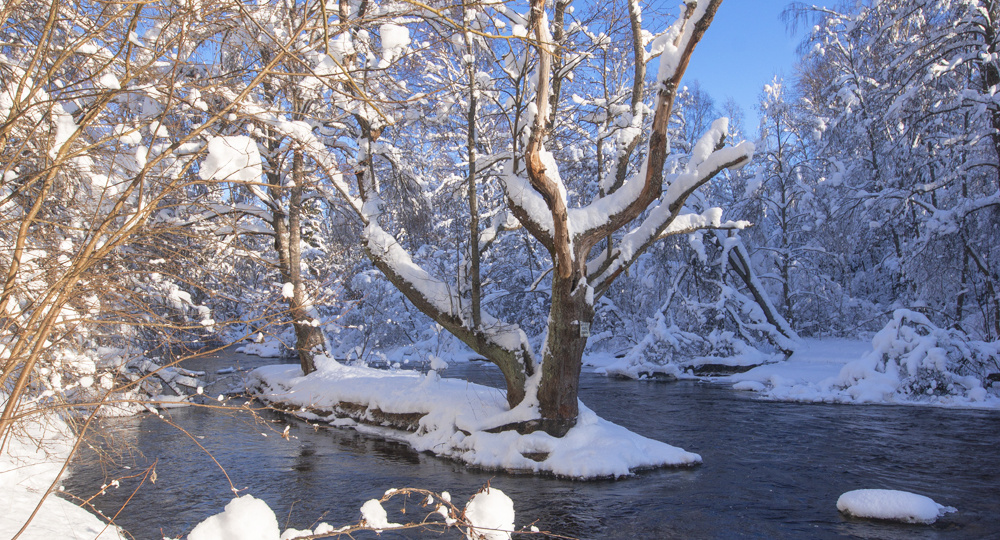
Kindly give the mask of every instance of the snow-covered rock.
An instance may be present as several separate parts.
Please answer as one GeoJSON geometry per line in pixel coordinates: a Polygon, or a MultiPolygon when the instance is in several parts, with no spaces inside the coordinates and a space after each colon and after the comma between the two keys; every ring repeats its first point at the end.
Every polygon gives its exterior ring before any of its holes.
{"type": "Polygon", "coordinates": [[[941,505],[928,497],[904,491],[880,489],[861,489],[847,492],[841,495],[837,502],[837,507],[840,512],[856,517],[874,519],[898,521],[908,523],[932,524],[940,517],[951,512],[956,512],[955,508],[941,505]]]}

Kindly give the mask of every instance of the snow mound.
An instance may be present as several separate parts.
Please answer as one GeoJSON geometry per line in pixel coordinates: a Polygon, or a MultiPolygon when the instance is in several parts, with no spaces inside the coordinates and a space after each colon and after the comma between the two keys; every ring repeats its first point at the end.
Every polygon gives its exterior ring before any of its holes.
{"type": "Polygon", "coordinates": [[[953,507],[947,507],[937,503],[928,497],[904,491],[879,489],[859,489],[842,494],[837,501],[837,508],[841,512],[855,517],[897,521],[908,523],[931,524],[945,514],[958,511],[953,507]]]}
{"type": "Polygon", "coordinates": [[[280,341],[275,339],[271,339],[258,343],[249,343],[236,350],[244,354],[258,356],[264,358],[280,358],[284,356],[285,348],[284,344],[280,341]]]}
{"type": "Polygon", "coordinates": [[[274,540],[279,538],[279,527],[275,514],[265,502],[250,495],[235,498],[226,506],[223,512],[212,516],[198,524],[188,536],[188,540],[274,540]]]}
{"type": "MultiPolygon", "coordinates": [[[[186,540],[288,540],[342,532],[350,527],[336,529],[326,523],[319,523],[315,529],[300,530],[290,527],[279,535],[279,527],[275,514],[266,502],[249,495],[233,498],[221,513],[211,516],[198,524],[188,536],[186,540]]],[[[363,514],[368,504],[362,508],[363,514]]],[[[383,509],[382,516],[386,514],[383,509]]]]}
{"type": "MultiPolygon", "coordinates": [[[[53,494],[46,496],[48,489],[59,474],[63,464],[72,451],[74,437],[68,426],[53,415],[22,424],[17,432],[8,437],[0,457],[0,538],[13,538],[44,496],[44,501],[20,539],[54,539],[105,540],[126,538],[116,526],[107,526],[97,517],[69,501],[58,497],[53,494]]],[[[6,405],[6,396],[0,393],[0,406],[6,405]]]]}
{"type": "Polygon", "coordinates": [[[559,476],[583,479],[627,476],[637,469],[692,465],[701,462],[701,456],[670,445],[641,436],[601,418],[581,403],[577,424],[561,439],[540,431],[525,434],[509,431],[492,432],[496,427],[538,419],[537,406],[525,406],[510,410],[501,391],[461,380],[441,378],[434,373],[392,372],[357,366],[347,366],[328,360],[317,362],[319,369],[303,377],[298,366],[286,365],[265,366],[250,373],[251,388],[261,400],[278,405],[307,420],[317,420],[337,425],[337,409],[345,403],[362,412],[353,428],[406,442],[418,451],[426,451],[486,469],[553,474],[559,476]],[[391,415],[408,418],[416,431],[398,431],[366,424],[381,424],[391,415]]]}
{"type": "Polygon", "coordinates": [[[498,489],[488,487],[474,495],[466,505],[464,513],[471,526],[466,535],[467,540],[510,540],[514,527],[515,512],[513,502],[508,496],[498,489]]]}

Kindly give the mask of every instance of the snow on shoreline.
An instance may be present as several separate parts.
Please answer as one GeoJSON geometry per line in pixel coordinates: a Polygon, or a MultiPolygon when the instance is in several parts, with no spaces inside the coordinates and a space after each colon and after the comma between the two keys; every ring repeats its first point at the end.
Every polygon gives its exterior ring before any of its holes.
{"type": "Polygon", "coordinates": [[[908,395],[897,392],[899,377],[877,371],[871,364],[874,356],[871,341],[823,338],[803,340],[802,348],[788,360],[759,366],[746,372],[710,379],[717,382],[730,383],[734,389],[755,392],[765,399],[777,401],[870,404],[918,405],[955,408],[1000,409],[1000,398],[980,387],[970,384],[972,390],[948,395],[908,395]]]}
{"type": "MultiPolygon", "coordinates": [[[[0,538],[12,538],[27,520],[55,479],[72,449],[74,437],[66,424],[54,417],[45,417],[33,422],[22,423],[23,432],[10,436],[0,458],[0,538]]],[[[20,538],[27,539],[107,540],[124,538],[115,526],[108,526],[93,514],[71,502],[52,494],[45,498],[38,512],[20,538]]]]}
{"type": "MultiPolygon", "coordinates": [[[[773,401],[818,403],[915,405],[952,408],[1000,410],[1000,399],[997,395],[997,383],[991,388],[984,388],[975,378],[955,376],[949,373],[954,387],[950,393],[906,393],[907,367],[884,362],[882,355],[901,354],[894,349],[896,344],[875,340],[836,338],[808,338],[800,340],[800,346],[789,359],[762,364],[747,371],[723,376],[699,376],[690,374],[671,364],[659,370],[666,373],[672,367],[676,378],[707,381],[730,385],[735,390],[753,392],[763,399],[773,401]]],[[[620,363],[620,359],[598,353],[586,357],[585,362],[595,373],[608,375],[610,367],[620,363]]],[[[903,353],[911,355],[906,360],[913,360],[913,351],[924,354],[918,361],[934,360],[934,348],[911,347],[903,353]]]]}
{"type": "Polygon", "coordinates": [[[599,417],[581,403],[577,424],[561,439],[540,431],[523,435],[513,431],[490,433],[493,428],[538,417],[534,410],[508,409],[501,390],[453,379],[442,379],[435,373],[391,372],[363,367],[347,366],[328,360],[315,372],[303,377],[297,365],[264,366],[250,373],[252,389],[262,401],[297,410],[291,412],[304,419],[354,427],[362,431],[375,431],[410,444],[416,451],[427,451],[487,469],[540,473],[582,479],[629,476],[634,470],[670,466],[690,466],[701,462],[701,456],[670,445],[643,437],[599,417]],[[372,421],[380,414],[420,415],[415,432],[400,432],[335,418],[330,412],[343,402],[363,407],[372,421]]]}

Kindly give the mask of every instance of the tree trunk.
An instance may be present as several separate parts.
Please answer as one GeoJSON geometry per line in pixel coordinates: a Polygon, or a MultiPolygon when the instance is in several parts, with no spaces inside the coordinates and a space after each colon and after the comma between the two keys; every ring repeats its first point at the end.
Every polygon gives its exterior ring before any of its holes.
{"type": "Polygon", "coordinates": [[[301,274],[301,220],[303,184],[305,180],[302,150],[296,149],[293,153],[293,164],[292,177],[294,184],[290,189],[289,212],[288,257],[287,266],[289,281],[293,286],[293,296],[289,299],[290,311],[296,336],[296,349],[303,373],[307,374],[316,370],[315,355],[325,350],[325,341],[320,327],[312,322],[313,318],[310,313],[310,303],[307,298],[301,274]]]}
{"type": "Polygon", "coordinates": [[[288,298],[289,312],[296,335],[296,343],[295,347],[303,373],[307,374],[316,370],[314,358],[317,352],[325,352],[325,341],[321,328],[312,324],[308,309],[309,305],[301,274],[301,212],[303,184],[305,181],[303,167],[303,155],[300,149],[293,152],[293,167],[292,174],[293,184],[290,188],[289,202],[286,209],[281,203],[282,195],[281,176],[276,167],[267,173],[271,196],[275,203],[272,209],[272,227],[275,232],[274,245],[278,255],[279,270],[284,282],[292,285],[292,296],[288,298]]]}
{"type": "Polygon", "coordinates": [[[541,369],[542,375],[538,395],[541,419],[539,427],[553,436],[562,436],[575,425],[578,412],[578,394],[582,357],[588,338],[581,335],[581,323],[587,324],[588,329],[594,318],[594,308],[588,297],[588,287],[580,285],[581,281],[556,275],[553,279],[551,308],[547,336],[541,369]]]}

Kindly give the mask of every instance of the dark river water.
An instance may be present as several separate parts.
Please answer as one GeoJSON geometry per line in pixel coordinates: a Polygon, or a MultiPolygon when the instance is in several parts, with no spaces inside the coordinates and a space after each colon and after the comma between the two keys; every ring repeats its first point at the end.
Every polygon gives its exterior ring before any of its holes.
{"type": "MultiPolygon", "coordinates": [[[[193,407],[171,410],[165,417],[195,438],[204,451],[176,427],[150,414],[107,422],[114,451],[130,469],[124,470],[88,449],[79,456],[65,484],[66,491],[86,498],[111,479],[133,474],[156,460],[157,483],[146,483],[132,496],[139,480],[123,480],[93,502],[105,515],[114,515],[131,495],[132,499],[116,521],[139,540],[186,535],[196,523],[221,510],[233,496],[225,475],[206,453],[210,451],[237,488],[269,503],[283,527],[309,528],[322,520],[336,526],[357,522],[361,505],[392,487],[416,487],[450,492],[456,501],[465,501],[488,481],[514,499],[518,527],[534,522],[539,529],[577,538],[609,539],[850,538],[889,539],[1000,538],[1000,412],[913,407],[810,404],[764,402],[722,385],[692,382],[663,383],[615,380],[584,373],[580,398],[600,415],[641,434],[701,454],[705,463],[694,468],[645,471],[627,479],[583,482],[469,470],[465,466],[346,429],[320,429],[264,411],[256,421],[250,414],[193,407]],[[959,510],[928,527],[844,518],[835,507],[840,493],[861,488],[899,489],[922,494],[959,510]],[[279,435],[290,424],[288,441],[279,435]]],[[[247,368],[276,361],[225,353],[223,357],[193,362],[186,367],[210,372],[229,366],[247,368]]],[[[495,385],[501,378],[491,365],[454,365],[445,373],[495,385]]],[[[463,538],[456,530],[445,532],[383,532],[379,538],[463,538]]],[[[390,511],[390,520],[421,519],[424,513],[412,503],[406,516],[390,511]]]]}

